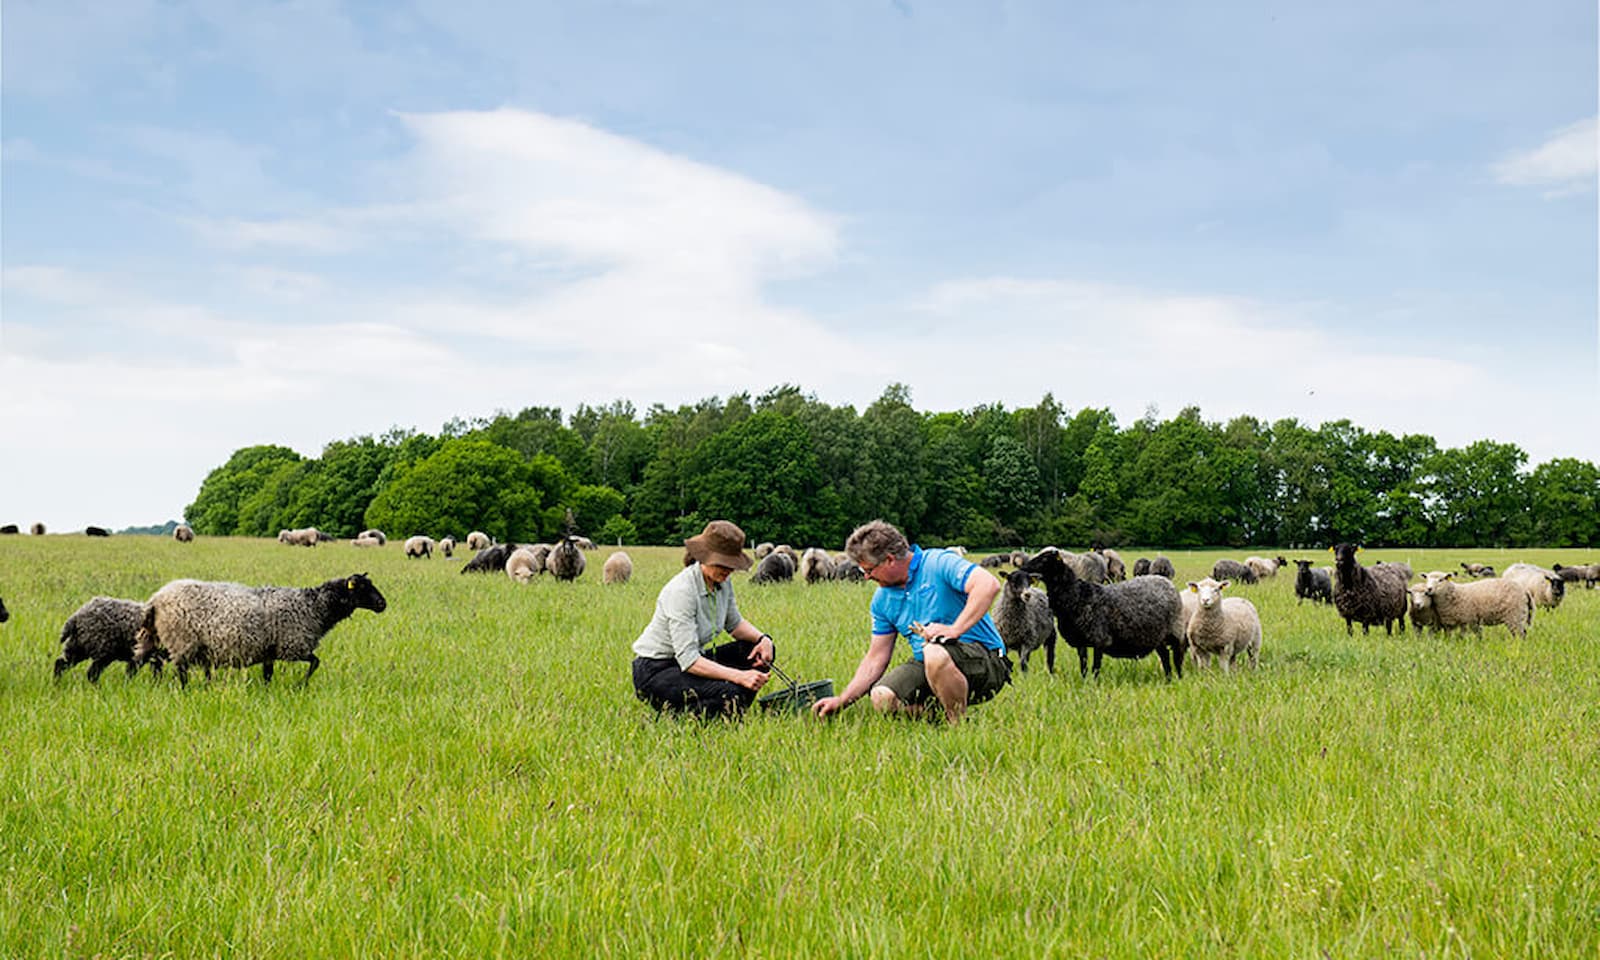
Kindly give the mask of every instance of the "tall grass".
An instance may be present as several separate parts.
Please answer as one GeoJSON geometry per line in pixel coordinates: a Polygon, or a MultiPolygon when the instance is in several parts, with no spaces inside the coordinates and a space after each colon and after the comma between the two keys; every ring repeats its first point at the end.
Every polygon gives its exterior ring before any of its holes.
{"type": "MultiPolygon", "coordinates": [[[[1259,606],[1266,634],[1259,671],[1162,681],[1157,661],[1108,661],[1099,682],[1081,680],[1068,647],[1053,677],[1036,655],[1031,671],[957,727],[879,719],[863,701],[831,723],[756,714],[741,723],[659,720],[631,695],[629,649],[682,550],[636,547],[633,583],[604,588],[596,565],[576,584],[457,575],[461,560],[405,560],[397,543],[380,550],[207,538],[187,546],[156,537],[0,539],[0,593],[15,616],[0,629],[0,956],[1249,956],[1595,957],[1600,948],[1600,591],[1576,590],[1521,641],[1496,628],[1480,639],[1347,634],[1331,607],[1295,603],[1291,572],[1242,592],[1259,606]],[[49,679],[61,621],[94,593],[143,598],[176,576],[299,585],[366,570],[391,601],[384,615],[361,610],[324,640],[322,669],[302,687],[303,665],[283,665],[269,686],[258,671],[221,671],[211,684],[110,671],[91,687],[81,665],[56,684],[49,679]]],[[[781,664],[802,679],[848,679],[866,645],[869,585],[756,586],[735,579],[742,612],[778,639],[781,664]]],[[[1580,562],[1579,552],[1369,551],[1362,559],[1407,559],[1420,571],[1472,561],[1580,562]]],[[[1205,574],[1218,553],[1171,553],[1181,580],[1205,574]]]]}

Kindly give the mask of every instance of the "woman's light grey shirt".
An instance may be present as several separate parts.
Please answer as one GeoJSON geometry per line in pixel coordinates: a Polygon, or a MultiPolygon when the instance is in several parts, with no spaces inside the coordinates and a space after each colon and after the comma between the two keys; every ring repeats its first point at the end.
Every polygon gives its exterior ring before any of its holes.
{"type": "Polygon", "coordinates": [[[733,630],[743,620],[735,602],[731,582],[725,580],[708,594],[700,564],[696,562],[687,566],[664,585],[659,594],[653,617],[631,648],[636,656],[656,659],[675,657],[680,668],[685,670],[700,657],[702,648],[720,632],[733,630]]]}

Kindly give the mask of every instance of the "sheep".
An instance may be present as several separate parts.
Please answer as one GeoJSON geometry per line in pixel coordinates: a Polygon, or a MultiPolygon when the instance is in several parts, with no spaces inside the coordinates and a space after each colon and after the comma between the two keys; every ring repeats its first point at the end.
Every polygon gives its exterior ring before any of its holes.
{"type": "Polygon", "coordinates": [[[1311,560],[1294,560],[1297,570],[1294,588],[1298,606],[1305,599],[1311,599],[1315,602],[1333,603],[1332,582],[1332,568],[1313,568],[1311,560]]]}
{"type": "Polygon", "coordinates": [[[631,558],[628,553],[619,550],[609,555],[603,564],[602,573],[602,584],[625,584],[631,579],[633,564],[631,558]]]}
{"type": "Polygon", "coordinates": [[[195,534],[192,528],[186,524],[179,524],[174,528],[173,535],[176,541],[182,543],[188,543],[193,542],[195,538],[195,534]]]}
{"type": "Polygon", "coordinates": [[[1106,577],[1108,582],[1121,582],[1127,579],[1126,565],[1118,552],[1110,547],[1093,551],[1104,558],[1106,566],[1106,577]]]}
{"type": "Polygon", "coordinates": [[[775,549],[758,563],[750,581],[753,584],[761,584],[792,581],[796,567],[791,557],[786,553],[775,549]]]}
{"type": "Polygon", "coordinates": [[[360,536],[355,538],[351,541],[353,546],[360,548],[378,548],[384,545],[377,537],[360,536]]]}
{"type": "Polygon", "coordinates": [[[150,598],[136,641],[135,663],[140,665],[163,650],[173,662],[182,685],[186,685],[189,666],[199,663],[209,681],[213,665],[245,668],[260,662],[264,683],[271,680],[276,660],[308,662],[303,682],[308,682],[321,662],[314,651],[325,634],[360,608],[382,613],[387,602],[365,573],[330,579],[315,587],[247,586],[237,583],[178,580],[167,583],[150,598]]]}
{"type": "Polygon", "coordinates": [[[1256,572],[1247,565],[1238,561],[1224,558],[1214,562],[1210,578],[1218,581],[1225,580],[1253,585],[1257,583],[1259,578],[1256,572]]]}
{"type": "Polygon", "coordinates": [[[1141,557],[1135,561],[1132,572],[1133,576],[1137,576],[1150,575],[1151,561],[1149,558],[1141,557]]]}
{"type": "Polygon", "coordinates": [[[1102,584],[1107,582],[1107,569],[1106,558],[1094,552],[1080,554],[1064,551],[1060,551],[1062,557],[1073,569],[1076,576],[1080,579],[1091,583],[1102,584]]]}
{"type": "Polygon", "coordinates": [[[279,542],[287,545],[313,547],[322,540],[320,532],[314,527],[308,528],[279,530],[278,538],[279,542]]]}
{"type": "Polygon", "coordinates": [[[1414,575],[1412,567],[1407,563],[1403,562],[1381,561],[1374,562],[1374,567],[1389,567],[1393,570],[1399,572],[1402,576],[1403,581],[1408,581],[1412,579],[1414,575]]]}
{"type": "Polygon", "coordinates": [[[553,548],[552,544],[544,543],[538,543],[527,547],[533,553],[535,566],[535,573],[541,574],[549,571],[549,556],[553,548]]]}
{"type": "Polygon", "coordinates": [[[34,522],[30,528],[30,534],[36,536],[42,536],[47,532],[44,524],[40,522],[34,522]]]}
{"type": "Polygon", "coordinates": [[[1461,562],[1459,565],[1467,574],[1476,578],[1487,577],[1492,577],[1496,575],[1495,569],[1492,565],[1472,562],[1461,562]]]}
{"type": "Polygon", "coordinates": [[[425,557],[431,560],[434,542],[431,538],[424,535],[417,535],[409,538],[404,542],[403,550],[406,558],[418,558],[425,557]]]}
{"type": "MultiPolygon", "coordinates": [[[[53,675],[57,680],[67,670],[79,662],[90,660],[86,678],[92,683],[96,683],[104,669],[113,662],[127,661],[126,675],[131,678],[137,671],[140,664],[135,660],[135,646],[137,634],[146,614],[146,604],[136,601],[97,595],[79,607],[65,622],[60,633],[60,654],[54,665],[53,675]]],[[[162,660],[155,658],[151,669],[159,674],[162,660]]]]}
{"type": "Polygon", "coordinates": [[[1559,575],[1549,570],[1525,563],[1514,563],[1505,570],[1502,578],[1516,581],[1531,595],[1535,604],[1550,609],[1554,609],[1559,606],[1564,598],[1565,584],[1559,575]]]}
{"type": "Polygon", "coordinates": [[[1420,636],[1430,629],[1436,632],[1449,632],[1441,625],[1438,614],[1428,593],[1428,584],[1425,582],[1408,586],[1410,613],[1412,628],[1420,636]]]}
{"type": "Polygon", "coordinates": [[[800,555],[790,544],[780,544],[774,548],[774,552],[786,554],[794,567],[798,570],[800,559],[800,555]]]}
{"type": "Polygon", "coordinates": [[[578,543],[581,538],[575,535],[568,535],[554,545],[546,560],[546,567],[557,580],[572,581],[583,574],[586,566],[586,560],[578,543]]]}
{"type": "Polygon", "coordinates": [[[1094,675],[1099,676],[1102,656],[1137,659],[1156,651],[1162,664],[1164,675],[1170,680],[1175,668],[1181,678],[1185,641],[1182,601],[1170,580],[1153,576],[1137,577],[1121,583],[1105,586],[1080,580],[1059,551],[1049,547],[1026,562],[1019,570],[1041,576],[1062,639],[1079,651],[1081,676],[1089,673],[1088,653],[1094,651],[1094,675]]]}
{"type": "Polygon", "coordinates": [[[1230,672],[1234,662],[1241,653],[1247,655],[1252,668],[1257,667],[1262,637],[1262,629],[1258,611],[1249,600],[1238,597],[1223,597],[1222,593],[1231,583],[1208,578],[1187,584],[1198,600],[1197,608],[1185,626],[1189,650],[1198,666],[1205,666],[1221,660],[1224,672],[1230,672]]]}
{"type": "Polygon", "coordinates": [[[510,554],[517,549],[517,545],[513,543],[488,546],[480,550],[461,569],[461,574],[474,573],[493,573],[503,571],[510,554]]]}
{"type": "Polygon", "coordinates": [[[529,547],[519,547],[511,552],[507,557],[504,566],[505,573],[514,581],[525,584],[544,572],[541,560],[535,556],[534,552],[529,547]]]}
{"type": "Polygon", "coordinates": [[[1244,562],[1256,576],[1257,580],[1262,580],[1274,577],[1281,567],[1287,565],[1288,561],[1282,557],[1272,558],[1266,558],[1258,556],[1246,557],[1244,562]]]}
{"type": "Polygon", "coordinates": [[[597,549],[596,544],[589,538],[581,536],[577,536],[574,541],[579,550],[592,551],[597,549]]]}
{"type": "Polygon", "coordinates": [[[1492,578],[1457,584],[1452,573],[1429,573],[1423,586],[1441,629],[1470,628],[1476,636],[1481,636],[1484,625],[1504,625],[1515,637],[1524,638],[1533,616],[1533,598],[1518,582],[1504,578],[1492,578]]]}
{"type": "Polygon", "coordinates": [[[376,529],[366,529],[357,534],[357,538],[369,538],[377,540],[380,546],[386,545],[387,541],[386,535],[383,531],[376,529]]]}
{"type": "Polygon", "coordinates": [[[456,546],[456,541],[454,537],[448,535],[438,540],[438,548],[443,555],[447,558],[453,557],[453,553],[456,546]]]}
{"type": "Polygon", "coordinates": [[[1410,570],[1403,564],[1376,564],[1370,568],[1361,566],[1354,556],[1360,548],[1352,543],[1341,543],[1331,548],[1336,557],[1334,603],[1336,609],[1346,622],[1348,636],[1353,635],[1353,623],[1360,622],[1366,635],[1371,625],[1383,623],[1387,635],[1392,635],[1394,624],[1398,622],[1400,633],[1404,634],[1409,595],[1406,589],[1410,570]]]}
{"type": "Polygon", "coordinates": [[[0,527],[0,535],[16,535],[20,533],[18,525],[14,524],[6,524],[0,527]]]}
{"type": "Polygon", "coordinates": [[[1149,575],[1165,577],[1169,579],[1175,578],[1176,574],[1175,568],[1169,558],[1159,554],[1150,561],[1149,575]]]}
{"type": "Polygon", "coordinates": [[[848,553],[840,552],[833,557],[834,562],[835,578],[849,582],[865,582],[866,578],[859,565],[849,557],[848,553]]]}
{"type": "Polygon", "coordinates": [[[1009,562],[1012,557],[1008,552],[1003,554],[996,554],[984,557],[979,562],[979,566],[988,569],[995,569],[1009,562]]]}
{"type": "Polygon", "coordinates": [[[105,528],[91,525],[86,527],[85,531],[85,535],[89,537],[107,537],[111,536],[110,531],[105,528]]]}
{"type": "Polygon", "coordinates": [[[493,545],[492,540],[484,533],[480,531],[474,531],[469,533],[465,542],[468,549],[476,551],[480,551],[493,545]]]}
{"type": "Polygon", "coordinates": [[[1042,646],[1045,650],[1048,671],[1053,674],[1056,645],[1056,629],[1046,592],[1032,587],[1030,574],[1018,571],[1004,576],[1005,583],[992,619],[1007,649],[1017,651],[1021,670],[1027,671],[1030,654],[1042,646]]]}
{"type": "Polygon", "coordinates": [[[799,568],[799,572],[807,584],[813,584],[823,580],[832,580],[835,574],[833,558],[825,551],[818,548],[808,548],[802,556],[799,568]]]}
{"type": "Polygon", "coordinates": [[[1583,583],[1586,589],[1593,589],[1600,580],[1600,564],[1564,566],[1557,562],[1551,569],[1567,583],[1583,583]]]}
{"type": "Polygon", "coordinates": [[[755,557],[758,561],[763,559],[775,549],[775,545],[770,542],[764,541],[757,544],[754,550],[755,557]]]}
{"type": "Polygon", "coordinates": [[[1008,559],[1011,564],[1016,567],[1020,567],[1031,558],[1027,552],[1021,550],[1011,551],[1008,559]]]}

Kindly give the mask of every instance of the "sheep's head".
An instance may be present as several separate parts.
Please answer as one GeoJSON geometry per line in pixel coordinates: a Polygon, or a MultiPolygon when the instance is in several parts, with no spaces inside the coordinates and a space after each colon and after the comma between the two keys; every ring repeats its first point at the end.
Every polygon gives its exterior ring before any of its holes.
{"type": "Polygon", "coordinates": [[[1433,585],[1427,583],[1410,585],[1407,590],[1410,594],[1411,606],[1413,610],[1425,610],[1431,605],[1431,601],[1433,585]]]}
{"type": "Polygon", "coordinates": [[[1356,554],[1362,549],[1357,545],[1345,542],[1338,544],[1329,549],[1334,555],[1338,566],[1357,565],[1356,554]]]}
{"type": "Polygon", "coordinates": [[[1005,591],[1012,596],[1019,598],[1025,595],[1031,584],[1032,578],[1029,573],[1019,570],[1010,574],[1003,574],[1005,582],[1004,587],[1005,591]]]}
{"type": "Polygon", "coordinates": [[[366,573],[358,573],[346,578],[344,582],[344,589],[354,607],[368,609],[381,614],[386,608],[386,600],[371,581],[366,573]]]}
{"type": "Polygon", "coordinates": [[[1040,575],[1047,583],[1057,578],[1071,584],[1077,579],[1075,573],[1057,548],[1046,547],[1017,567],[1017,572],[1032,575],[1040,575]]]}
{"type": "Polygon", "coordinates": [[[1198,581],[1192,581],[1188,583],[1190,591],[1196,594],[1201,608],[1212,609],[1221,604],[1223,591],[1232,584],[1230,580],[1217,581],[1209,577],[1198,581]]]}

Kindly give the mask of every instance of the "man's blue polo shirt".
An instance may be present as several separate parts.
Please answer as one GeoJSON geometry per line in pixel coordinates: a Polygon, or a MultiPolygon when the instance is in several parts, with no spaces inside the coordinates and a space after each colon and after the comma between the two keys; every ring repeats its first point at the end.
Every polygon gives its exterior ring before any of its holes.
{"type": "MultiPolygon", "coordinates": [[[[874,635],[899,634],[907,638],[915,661],[923,660],[923,639],[912,632],[912,623],[955,623],[967,602],[966,585],[977,566],[954,552],[943,548],[923,549],[913,544],[907,583],[895,587],[879,585],[870,604],[874,635]]],[[[959,639],[966,642],[976,642],[1005,655],[1005,646],[988,612],[959,639]]]]}

